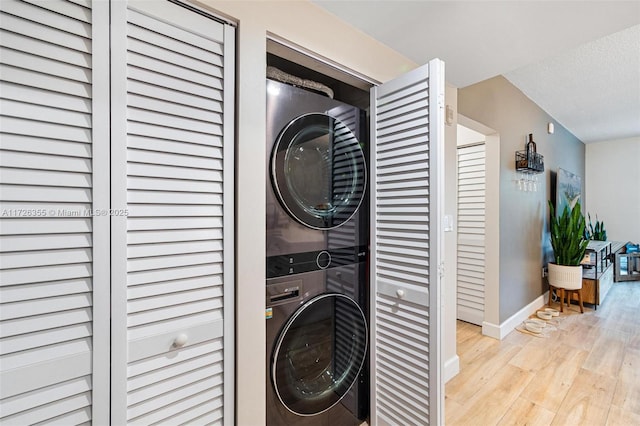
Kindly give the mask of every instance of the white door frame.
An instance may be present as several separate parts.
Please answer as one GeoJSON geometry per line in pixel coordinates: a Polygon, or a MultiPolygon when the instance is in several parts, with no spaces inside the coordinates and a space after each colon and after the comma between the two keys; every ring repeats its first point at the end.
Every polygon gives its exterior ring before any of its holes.
{"type": "MultiPolygon", "coordinates": [[[[500,135],[494,130],[461,114],[458,114],[458,124],[485,135],[485,146],[486,158],[485,162],[486,184],[485,207],[485,248],[485,295],[484,318],[481,334],[500,339],[499,297],[500,235],[499,219],[500,213],[500,135]]],[[[456,212],[458,206],[456,198],[456,212]]]]}
{"type": "MultiPolygon", "coordinates": [[[[111,245],[111,237],[110,216],[97,214],[92,217],[93,259],[93,354],[92,419],[95,424],[110,424],[111,366],[111,245]]],[[[109,110],[110,106],[109,67],[110,56],[109,51],[109,2],[97,1],[92,3],[92,75],[93,79],[92,92],[92,130],[93,134],[92,153],[92,174],[93,207],[94,211],[109,211],[111,207],[110,179],[110,127],[109,110]]]]}

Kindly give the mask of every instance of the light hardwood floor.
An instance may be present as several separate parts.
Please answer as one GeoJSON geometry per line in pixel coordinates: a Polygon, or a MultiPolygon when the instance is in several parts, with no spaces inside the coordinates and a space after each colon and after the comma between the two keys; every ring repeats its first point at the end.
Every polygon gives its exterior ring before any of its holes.
{"type": "Polygon", "coordinates": [[[580,314],[578,305],[573,305],[558,318],[556,329],[543,338],[525,334],[515,330],[501,341],[481,335],[480,327],[458,321],[457,334],[458,353],[460,357],[460,373],[446,384],[445,401],[445,417],[447,425],[469,425],[478,426],[501,425],[582,425],[587,426],[608,425],[625,426],[640,425],[640,282],[615,283],[601,306],[596,311],[586,304],[584,314],[580,314]]]}

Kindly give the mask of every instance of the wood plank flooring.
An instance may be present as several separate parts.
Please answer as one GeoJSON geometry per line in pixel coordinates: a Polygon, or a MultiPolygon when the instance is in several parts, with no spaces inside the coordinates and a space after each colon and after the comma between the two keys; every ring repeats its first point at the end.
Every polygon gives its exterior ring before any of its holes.
{"type": "Polygon", "coordinates": [[[554,425],[623,426],[640,425],[640,281],[615,283],[602,304],[597,310],[585,305],[585,314],[580,314],[578,305],[573,305],[559,317],[553,330],[541,338],[514,330],[502,342],[482,335],[480,327],[459,321],[457,328],[457,342],[460,359],[460,373],[446,384],[445,399],[445,417],[447,425],[554,425]]]}

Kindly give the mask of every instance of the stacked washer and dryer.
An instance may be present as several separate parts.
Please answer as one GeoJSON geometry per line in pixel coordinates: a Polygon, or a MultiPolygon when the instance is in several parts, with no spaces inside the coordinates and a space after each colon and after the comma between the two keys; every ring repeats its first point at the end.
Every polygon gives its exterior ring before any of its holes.
{"type": "Polygon", "coordinates": [[[267,124],[268,180],[266,197],[267,217],[266,346],[267,378],[267,425],[345,425],[359,425],[368,415],[368,232],[366,116],[360,109],[307,90],[267,79],[267,124]]]}

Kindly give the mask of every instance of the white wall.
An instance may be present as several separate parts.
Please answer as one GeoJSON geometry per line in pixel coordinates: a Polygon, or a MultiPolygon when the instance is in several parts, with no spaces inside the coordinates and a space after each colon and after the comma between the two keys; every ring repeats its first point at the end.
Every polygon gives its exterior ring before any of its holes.
{"type": "MultiPolygon", "coordinates": [[[[502,330],[528,306],[533,302],[538,303],[547,290],[546,280],[541,277],[541,268],[550,259],[552,252],[547,224],[549,215],[547,202],[551,197],[551,180],[559,167],[585,177],[585,145],[502,76],[498,76],[458,90],[458,109],[459,113],[491,128],[500,135],[500,160],[495,169],[499,172],[499,292],[500,315],[498,324],[502,330]],[[517,190],[515,166],[515,152],[524,149],[527,133],[533,133],[538,152],[544,156],[545,172],[539,175],[540,189],[536,192],[525,192],[517,190]],[[547,134],[547,125],[551,121],[555,126],[555,134],[547,134]]],[[[492,205],[487,198],[487,207],[492,205]]],[[[487,235],[496,235],[487,230],[487,235]]],[[[487,165],[487,170],[493,169],[487,165]]]]}
{"type": "Polygon", "coordinates": [[[634,138],[586,144],[585,181],[586,200],[585,211],[589,213],[594,224],[596,213],[599,220],[604,221],[608,240],[640,243],[640,136],[634,138]]]}
{"type": "Polygon", "coordinates": [[[475,143],[483,142],[487,141],[485,135],[481,133],[462,125],[458,124],[457,129],[457,146],[462,146],[475,143]]]}
{"type": "Polygon", "coordinates": [[[297,45],[377,81],[384,82],[417,66],[401,55],[353,28],[308,1],[227,1],[201,0],[199,4],[238,23],[237,58],[237,153],[236,182],[237,224],[236,247],[237,252],[236,291],[237,314],[236,323],[236,385],[236,421],[238,425],[260,425],[265,423],[265,385],[266,381],[265,354],[265,230],[266,144],[265,140],[266,46],[267,35],[271,34],[297,45]]]}

